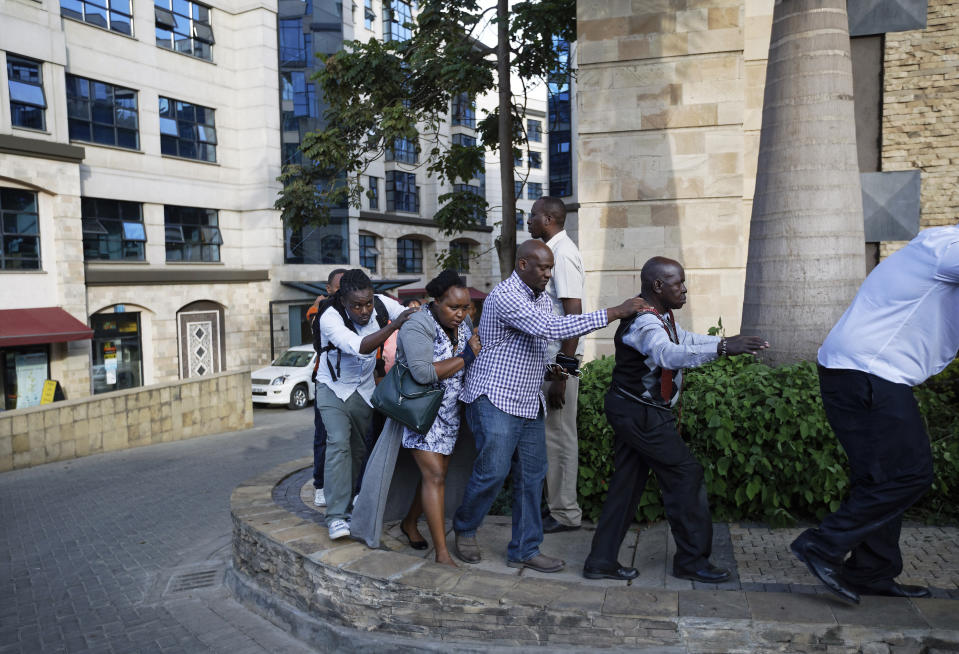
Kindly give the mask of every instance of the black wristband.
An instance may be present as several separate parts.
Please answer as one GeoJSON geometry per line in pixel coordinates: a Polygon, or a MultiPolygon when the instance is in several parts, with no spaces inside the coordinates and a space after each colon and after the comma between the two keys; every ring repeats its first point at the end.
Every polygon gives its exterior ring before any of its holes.
{"type": "Polygon", "coordinates": [[[476,357],[471,347],[467,343],[467,345],[462,352],[458,354],[464,361],[464,369],[469,367],[472,364],[476,357]]]}

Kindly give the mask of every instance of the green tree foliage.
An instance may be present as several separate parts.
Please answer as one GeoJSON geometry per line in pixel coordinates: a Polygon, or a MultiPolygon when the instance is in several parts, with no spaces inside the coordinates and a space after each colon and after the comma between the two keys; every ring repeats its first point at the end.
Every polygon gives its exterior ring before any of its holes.
{"type": "MultiPolygon", "coordinates": [[[[285,187],[275,205],[288,225],[296,226],[327,223],[331,208],[349,203],[357,208],[365,191],[363,171],[401,138],[420,144],[418,163],[426,167],[429,176],[447,185],[466,183],[484,170],[484,148],[513,150],[527,143],[522,121],[524,95],[508,95],[495,112],[477,117],[478,145],[449,144],[437,135],[450,113],[451,100],[463,93],[469,100],[500,89],[498,63],[525,79],[545,78],[561,65],[553,46],[553,37],[575,40],[575,0],[542,0],[517,3],[507,10],[505,0],[484,11],[476,0],[420,0],[410,39],[403,41],[346,42],[344,49],[324,59],[324,66],[315,76],[329,110],[325,112],[328,128],[305,135],[301,145],[304,160],[312,164],[286,166],[279,179],[285,187]],[[507,22],[496,47],[487,46],[475,37],[492,16],[497,27],[507,22]],[[506,123],[509,139],[500,140],[501,125],[506,123]]],[[[441,207],[433,217],[447,237],[463,231],[489,210],[485,199],[464,189],[440,195],[441,207]]],[[[510,252],[500,252],[501,267],[506,255],[511,269],[515,251],[515,201],[513,183],[504,185],[502,235],[499,241],[510,252]]],[[[499,158],[513,179],[513,152],[499,158]]]]}
{"type": "MultiPolygon", "coordinates": [[[[772,368],[746,355],[721,359],[686,373],[681,412],[682,435],[704,468],[707,490],[714,517],[719,520],[756,520],[779,526],[805,519],[818,519],[837,508],[848,489],[847,460],[824,415],[815,365],[805,362],[772,368]]],[[[933,521],[956,520],[959,512],[959,361],[914,390],[932,442],[936,480],[933,487],[910,512],[910,517],[933,521]]],[[[580,440],[579,500],[586,516],[594,520],[598,518],[612,472],[612,431],[605,419],[602,401],[610,382],[614,359],[606,358],[587,363],[581,376],[578,425],[580,440]]],[[[638,520],[649,521],[663,518],[661,498],[652,478],[637,513],[638,520]]]]}

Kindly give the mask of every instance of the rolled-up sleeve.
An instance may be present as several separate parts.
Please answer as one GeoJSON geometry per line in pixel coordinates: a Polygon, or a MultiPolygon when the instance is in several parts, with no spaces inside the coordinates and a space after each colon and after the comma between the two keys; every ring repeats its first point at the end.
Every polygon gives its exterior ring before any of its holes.
{"type": "Polygon", "coordinates": [[[656,365],[669,370],[697,367],[717,358],[716,345],[721,338],[691,333],[678,329],[677,333],[680,337],[680,344],[673,343],[669,338],[662,324],[656,317],[649,314],[639,315],[623,337],[624,343],[651,358],[656,365]]]}
{"type": "Polygon", "coordinates": [[[404,356],[406,363],[414,380],[421,384],[431,384],[439,381],[433,362],[433,343],[435,336],[435,331],[422,321],[411,318],[404,323],[398,332],[398,345],[404,356]]]}

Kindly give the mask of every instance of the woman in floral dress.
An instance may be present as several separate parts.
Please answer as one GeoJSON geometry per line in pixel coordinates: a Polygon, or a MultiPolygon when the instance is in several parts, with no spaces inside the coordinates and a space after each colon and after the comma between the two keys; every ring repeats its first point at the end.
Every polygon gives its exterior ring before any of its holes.
{"type": "Polygon", "coordinates": [[[446,476],[450,458],[460,431],[461,408],[458,397],[463,384],[466,370],[480,351],[480,343],[468,317],[471,301],[468,289],[459,275],[452,270],[444,270],[426,286],[427,293],[434,299],[408,320],[398,332],[397,362],[407,364],[412,377],[419,383],[427,384],[439,382],[445,393],[435,422],[424,435],[403,427],[402,446],[410,451],[421,473],[422,479],[416,496],[400,527],[412,547],[423,550],[427,545],[417,529],[417,520],[424,512],[435,549],[436,562],[455,566],[446,546],[444,514],[446,476]]]}

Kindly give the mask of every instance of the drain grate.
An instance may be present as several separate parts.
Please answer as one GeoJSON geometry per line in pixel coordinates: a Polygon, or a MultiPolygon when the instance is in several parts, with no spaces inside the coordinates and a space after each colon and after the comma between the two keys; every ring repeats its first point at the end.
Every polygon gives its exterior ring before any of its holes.
{"type": "Polygon", "coordinates": [[[173,576],[168,584],[167,593],[175,593],[212,587],[217,584],[218,569],[206,569],[173,576]]]}

